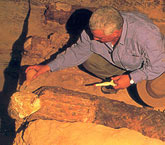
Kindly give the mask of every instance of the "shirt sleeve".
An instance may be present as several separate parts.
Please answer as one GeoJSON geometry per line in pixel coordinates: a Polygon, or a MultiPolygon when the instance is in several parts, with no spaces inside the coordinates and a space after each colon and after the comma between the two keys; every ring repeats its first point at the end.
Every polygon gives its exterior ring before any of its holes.
{"type": "Polygon", "coordinates": [[[140,52],[141,52],[142,57],[143,61],[142,67],[141,68],[134,71],[130,73],[131,77],[134,81],[136,83],[137,83],[143,80],[150,80],[154,79],[159,76],[163,73],[165,72],[165,41],[161,34],[157,33],[149,32],[145,32],[143,29],[143,32],[141,31],[140,30],[141,34],[138,39],[140,39],[140,44],[139,44],[141,48],[140,52]]]}
{"type": "Polygon", "coordinates": [[[56,57],[57,58],[49,63],[48,64],[51,70],[51,71],[55,71],[66,68],[74,66],[81,64],[86,60],[87,60],[92,53],[90,50],[90,39],[86,32],[84,30],[81,35],[76,44],[73,44],[70,48],[69,46],[63,54],[60,54],[56,57]]]}

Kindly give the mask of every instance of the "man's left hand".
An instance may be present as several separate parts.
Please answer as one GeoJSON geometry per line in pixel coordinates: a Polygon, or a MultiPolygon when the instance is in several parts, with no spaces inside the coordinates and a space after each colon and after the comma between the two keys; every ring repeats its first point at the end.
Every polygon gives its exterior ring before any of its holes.
{"type": "Polygon", "coordinates": [[[128,75],[122,75],[114,77],[111,78],[114,82],[116,85],[115,87],[114,85],[114,89],[124,89],[130,86],[131,84],[130,83],[130,79],[128,75]]]}

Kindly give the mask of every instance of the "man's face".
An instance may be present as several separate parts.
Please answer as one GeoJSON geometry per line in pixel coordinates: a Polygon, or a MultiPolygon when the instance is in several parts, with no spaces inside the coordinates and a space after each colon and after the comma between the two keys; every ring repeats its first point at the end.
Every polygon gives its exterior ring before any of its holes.
{"type": "Polygon", "coordinates": [[[103,30],[92,30],[92,32],[94,40],[96,40],[103,43],[111,42],[114,46],[118,40],[119,39],[121,35],[122,29],[118,30],[116,30],[111,34],[109,35],[105,35],[103,30]]]}

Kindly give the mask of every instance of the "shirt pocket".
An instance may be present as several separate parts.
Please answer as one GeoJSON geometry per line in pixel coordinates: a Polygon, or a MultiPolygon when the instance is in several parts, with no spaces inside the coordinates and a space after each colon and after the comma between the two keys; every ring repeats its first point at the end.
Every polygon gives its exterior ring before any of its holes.
{"type": "Polygon", "coordinates": [[[141,55],[138,55],[140,54],[133,50],[126,50],[122,56],[121,58],[122,64],[127,70],[135,70],[141,67],[142,65],[143,60],[141,55]]]}

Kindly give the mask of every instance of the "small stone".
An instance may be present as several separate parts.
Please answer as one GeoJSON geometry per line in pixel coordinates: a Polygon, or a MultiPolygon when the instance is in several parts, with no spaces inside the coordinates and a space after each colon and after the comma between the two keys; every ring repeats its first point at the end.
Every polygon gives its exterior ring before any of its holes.
{"type": "Polygon", "coordinates": [[[57,2],[56,5],[56,9],[58,10],[71,11],[72,7],[72,6],[66,3],[57,2]]]}

